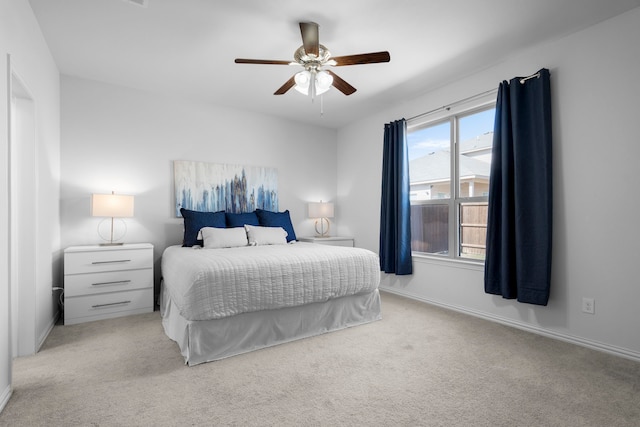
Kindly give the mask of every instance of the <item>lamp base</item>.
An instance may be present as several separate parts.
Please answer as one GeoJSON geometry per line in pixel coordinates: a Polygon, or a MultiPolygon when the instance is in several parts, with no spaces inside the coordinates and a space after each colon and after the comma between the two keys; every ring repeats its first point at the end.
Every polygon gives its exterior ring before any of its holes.
{"type": "Polygon", "coordinates": [[[330,223],[328,219],[329,218],[321,218],[315,222],[315,230],[317,234],[316,238],[317,237],[322,238],[329,237],[330,223]],[[318,230],[318,222],[320,222],[321,230],[318,230]],[[326,221],[326,230],[324,225],[325,224],[326,221]]]}
{"type": "Polygon", "coordinates": [[[99,222],[97,227],[97,231],[100,238],[104,241],[98,245],[103,246],[118,246],[123,244],[121,240],[126,234],[127,230],[127,226],[124,220],[120,218],[115,218],[117,221],[113,218],[106,218],[99,222]]]}

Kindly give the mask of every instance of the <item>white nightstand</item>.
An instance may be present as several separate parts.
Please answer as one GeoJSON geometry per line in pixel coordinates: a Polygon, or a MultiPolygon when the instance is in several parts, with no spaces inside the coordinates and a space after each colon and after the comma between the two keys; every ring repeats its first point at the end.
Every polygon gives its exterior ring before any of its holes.
{"type": "Polygon", "coordinates": [[[341,246],[354,247],[354,238],[348,237],[331,236],[329,237],[303,237],[298,239],[299,241],[304,242],[337,246],[341,246]]]}
{"type": "Polygon", "coordinates": [[[115,246],[78,246],[68,247],[64,252],[64,321],[65,325],[153,311],[154,288],[153,283],[153,245],[146,243],[115,246]]]}

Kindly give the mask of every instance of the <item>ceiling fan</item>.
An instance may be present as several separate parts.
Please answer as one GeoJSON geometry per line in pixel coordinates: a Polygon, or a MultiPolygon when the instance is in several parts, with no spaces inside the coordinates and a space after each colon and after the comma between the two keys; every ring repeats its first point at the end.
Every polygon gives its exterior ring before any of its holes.
{"type": "Polygon", "coordinates": [[[311,97],[325,93],[332,85],[347,96],[356,92],[355,88],[326,67],[331,66],[341,66],[388,62],[390,61],[390,54],[386,51],[352,55],[332,57],[330,52],[326,47],[319,43],[319,24],[312,22],[299,22],[303,44],[294,53],[294,61],[248,59],[236,58],[234,63],[244,64],[300,65],[305,69],[295,74],[276,91],[273,95],[280,95],[284,94],[293,87],[300,92],[311,97]]]}

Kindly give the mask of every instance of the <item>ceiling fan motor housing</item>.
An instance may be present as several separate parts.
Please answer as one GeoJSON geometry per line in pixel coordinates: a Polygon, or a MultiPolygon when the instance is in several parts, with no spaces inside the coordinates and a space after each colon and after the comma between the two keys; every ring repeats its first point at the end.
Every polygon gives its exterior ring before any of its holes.
{"type": "Polygon", "coordinates": [[[318,56],[311,54],[307,54],[304,48],[304,46],[300,46],[294,53],[294,60],[301,65],[308,71],[311,71],[312,69],[319,70],[328,62],[331,56],[330,51],[326,47],[319,43],[319,52],[318,56]]]}

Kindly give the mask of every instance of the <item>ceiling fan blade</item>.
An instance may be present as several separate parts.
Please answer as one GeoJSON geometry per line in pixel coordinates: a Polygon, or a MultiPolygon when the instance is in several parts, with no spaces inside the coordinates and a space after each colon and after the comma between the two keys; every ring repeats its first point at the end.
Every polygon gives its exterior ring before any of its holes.
{"type": "Polygon", "coordinates": [[[240,64],[262,64],[283,65],[288,65],[292,62],[290,61],[276,60],[269,60],[251,59],[237,58],[236,60],[235,58],[235,63],[240,64]]]}
{"type": "Polygon", "coordinates": [[[303,45],[306,55],[314,55],[317,57],[319,54],[319,27],[317,23],[311,22],[300,22],[299,25],[300,27],[303,45]]]}
{"type": "Polygon", "coordinates": [[[295,85],[295,75],[294,75],[286,82],[275,92],[274,91],[274,95],[282,95],[284,94],[295,85]]]}
{"type": "Polygon", "coordinates": [[[348,83],[333,72],[329,70],[324,70],[328,73],[333,77],[332,85],[337,89],[347,96],[352,94],[356,92],[356,88],[355,88],[348,83]]]}
{"type": "Polygon", "coordinates": [[[389,52],[385,51],[380,51],[382,52],[377,52],[361,54],[336,57],[331,58],[336,62],[335,66],[357,65],[375,63],[390,62],[390,56],[389,52]]]}

